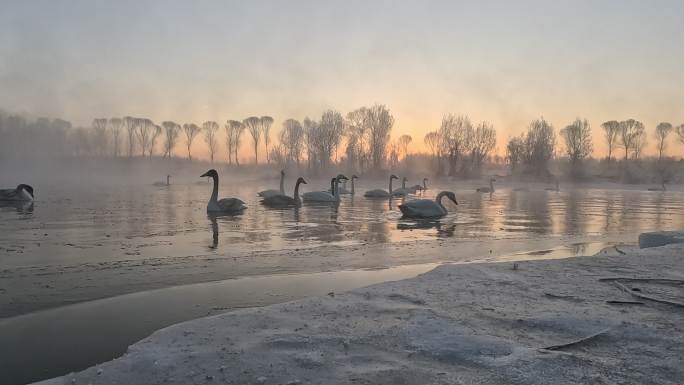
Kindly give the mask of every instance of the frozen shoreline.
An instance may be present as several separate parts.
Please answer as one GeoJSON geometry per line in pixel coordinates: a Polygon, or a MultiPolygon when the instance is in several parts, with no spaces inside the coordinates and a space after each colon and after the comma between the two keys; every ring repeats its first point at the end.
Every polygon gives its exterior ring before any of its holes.
{"type": "MultiPolygon", "coordinates": [[[[130,347],[123,357],[74,374],[42,382],[41,384],[122,384],[255,383],[272,384],[345,383],[544,384],[613,383],[642,384],[680,384],[684,378],[681,358],[684,354],[684,313],[681,307],[634,298],[612,282],[598,279],[608,277],[684,279],[684,244],[589,257],[518,262],[515,270],[512,262],[442,266],[417,278],[385,283],[330,296],[312,298],[260,308],[240,310],[178,324],[159,331],[130,347]],[[543,348],[588,338],[585,342],[555,350],[543,348]],[[635,301],[643,304],[612,304],[605,301],[635,301]]],[[[684,303],[682,285],[628,281],[626,285],[640,288],[642,293],[684,303]]]]}

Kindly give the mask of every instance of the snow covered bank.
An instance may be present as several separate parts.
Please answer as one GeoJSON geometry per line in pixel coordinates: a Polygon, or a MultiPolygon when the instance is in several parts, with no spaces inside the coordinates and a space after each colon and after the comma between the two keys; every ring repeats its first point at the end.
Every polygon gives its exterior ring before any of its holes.
{"type": "Polygon", "coordinates": [[[684,382],[684,308],[678,305],[684,302],[684,243],[649,249],[616,250],[593,257],[492,264],[446,265],[412,279],[386,283],[347,292],[260,308],[241,310],[179,324],[159,331],[131,347],[122,358],[77,373],[42,382],[46,384],[483,384],[680,384],[684,382]],[[659,302],[630,295],[625,288],[641,295],[663,300],[659,302]]]}

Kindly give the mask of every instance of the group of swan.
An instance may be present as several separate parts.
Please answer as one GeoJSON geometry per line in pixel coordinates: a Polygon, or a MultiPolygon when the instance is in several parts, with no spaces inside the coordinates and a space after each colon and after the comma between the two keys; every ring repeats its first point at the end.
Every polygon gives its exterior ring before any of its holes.
{"type": "Polygon", "coordinates": [[[331,179],[331,187],[329,191],[319,191],[307,192],[303,194],[304,201],[313,202],[323,202],[332,203],[340,201],[339,184],[341,180],[349,180],[345,175],[339,174],[338,176],[331,179]]]}

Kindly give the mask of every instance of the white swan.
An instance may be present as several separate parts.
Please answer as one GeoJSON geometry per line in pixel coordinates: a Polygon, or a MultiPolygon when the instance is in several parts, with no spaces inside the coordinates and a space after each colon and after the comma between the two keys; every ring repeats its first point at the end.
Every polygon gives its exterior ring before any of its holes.
{"type": "Polygon", "coordinates": [[[247,207],[243,201],[237,198],[225,198],[217,200],[219,179],[217,171],[215,169],[211,169],[199,177],[211,177],[213,180],[213,191],[207,206],[207,212],[212,213],[237,213],[242,211],[247,208],[247,207]]]}
{"type": "Polygon", "coordinates": [[[339,188],[339,181],[348,179],[345,175],[340,174],[336,177],[331,179],[331,187],[332,193],[327,191],[321,191],[307,192],[302,195],[304,200],[308,202],[340,202],[340,197],[338,192],[339,188]]]}
{"type": "Polygon", "coordinates": [[[494,188],[493,183],[495,180],[494,178],[490,178],[489,183],[489,187],[481,187],[476,189],[477,192],[488,193],[492,193],[495,191],[494,188]]]}
{"type": "Polygon", "coordinates": [[[435,200],[424,199],[414,200],[399,205],[399,208],[403,214],[403,217],[408,218],[437,218],[445,216],[448,213],[445,207],[442,205],[441,200],[444,196],[448,197],[454,204],[458,205],[454,193],[450,191],[442,191],[436,196],[435,200]]]}
{"type": "Polygon", "coordinates": [[[161,187],[166,186],[170,186],[170,175],[168,175],[166,176],[166,180],[165,184],[163,181],[157,181],[153,183],[153,186],[161,187]]]}
{"type": "Polygon", "coordinates": [[[279,190],[271,189],[266,190],[258,192],[258,196],[262,197],[266,197],[278,195],[285,195],[284,188],[285,171],[281,169],[280,176],[280,186],[279,190]]]}
{"type": "Polygon", "coordinates": [[[0,201],[34,201],[34,192],[33,188],[29,185],[25,184],[20,184],[14,189],[0,189],[0,201]]]}
{"type": "Polygon", "coordinates": [[[389,198],[391,195],[392,187],[392,183],[393,179],[398,179],[397,175],[392,174],[389,178],[389,192],[381,189],[377,189],[371,190],[365,192],[364,197],[371,198],[389,198]]]}
{"type": "Polygon", "coordinates": [[[423,178],[423,185],[417,184],[410,187],[409,186],[409,191],[410,189],[411,193],[415,193],[420,190],[423,191],[427,190],[427,186],[426,184],[428,180],[428,178],[423,178]]]}
{"type": "Polygon", "coordinates": [[[290,197],[286,195],[282,194],[267,197],[262,200],[262,204],[271,207],[296,207],[301,206],[301,199],[299,195],[299,188],[300,184],[307,184],[303,177],[299,177],[296,182],[294,190],[294,197],[290,197]]]}
{"type": "Polygon", "coordinates": [[[408,179],[404,176],[402,179],[402,187],[394,190],[392,192],[392,196],[405,196],[413,192],[411,189],[406,187],[406,183],[408,179]]]}

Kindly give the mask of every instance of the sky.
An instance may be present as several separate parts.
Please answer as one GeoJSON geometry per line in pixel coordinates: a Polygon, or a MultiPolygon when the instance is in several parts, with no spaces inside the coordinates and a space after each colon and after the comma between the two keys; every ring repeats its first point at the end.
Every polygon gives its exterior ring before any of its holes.
{"type": "MultiPolygon", "coordinates": [[[[681,20],[684,10],[683,1],[373,1],[196,1],[0,0],[0,109],[35,116],[60,117],[85,126],[94,118],[131,115],[182,123],[245,118],[252,115],[273,115],[277,132],[285,118],[318,118],[326,108],[345,113],[363,105],[386,104],[395,117],[394,138],[406,133],[414,136],[413,151],[423,150],[423,134],[438,128],[444,113],[467,114],[473,122],[490,121],[497,130],[500,153],[509,137],[523,132],[531,120],[543,116],[559,130],[579,117],[588,119],[594,131],[596,156],[605,153],[599,125],[606,120],[639,119],[649,131],[649,152],[656,151],[652,131],[659,121],[684,124],[684,31],[681,20]]],[[[684,150],[672,144],[670,151],[684,150]]]]}

